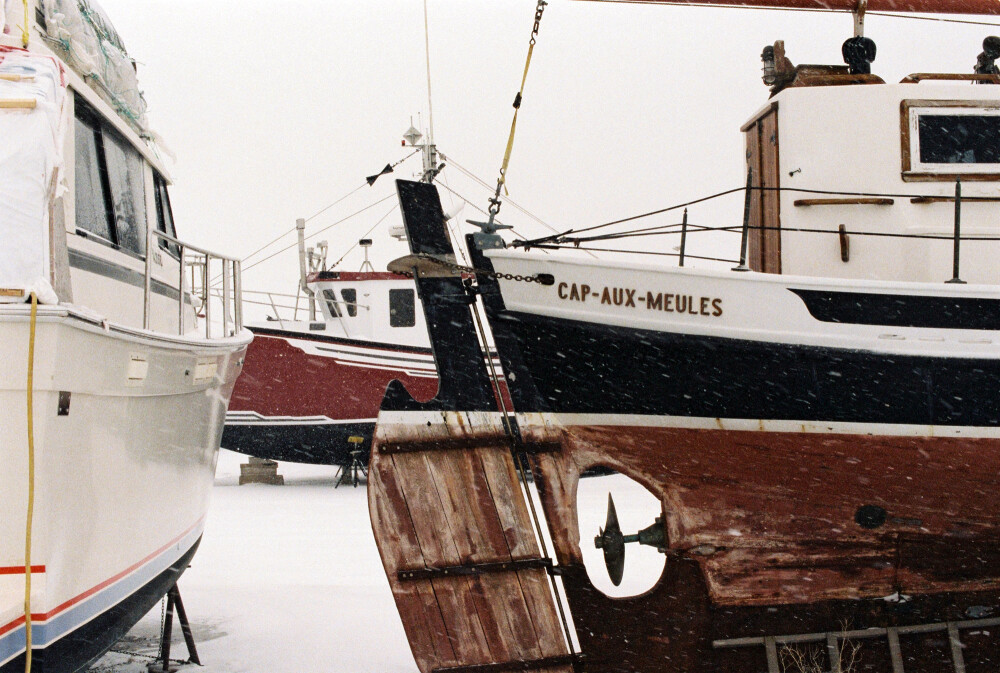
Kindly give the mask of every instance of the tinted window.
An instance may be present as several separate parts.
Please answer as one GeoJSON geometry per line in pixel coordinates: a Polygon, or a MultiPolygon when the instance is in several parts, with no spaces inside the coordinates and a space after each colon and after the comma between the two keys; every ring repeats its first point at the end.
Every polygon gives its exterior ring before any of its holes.
{"type": "Polygon", "coordinates": [[[355,317],[357,314],[357,293],[355,289],[342,289],[341,294],[342,298],[345,303],[347,314],[351,317],[355,317]]]}
{"type": "Polygon", "coordinates": [[[99,159],[99,137],[92,126],[78,118],[75,122],[75,196],[76,226],[114,243],[114,239],[111,229],[111,221],[101,173],[101,163],[99,159]]]}
{"type": "Polygon", "coordinates": [[[955,164],[967,164],[1000,163],[1000,115],[951,115],[921,114],[918,118],[919,144],[920,163],[955,164]]]}
{"type": "Polygon", "coordinates": [[[108,177],[115,217],[115,226],[118,238],[117,242],[123,248],[141,254],[145,253],[146,231],[145,195],[142,158],[136,150],[115,135],[107,132],[103,134],[108,177]]]}
{"type": "Polygon", "coordinates": [[[408,289],[389,289],[390,321],[390,327],[410,327],[415,326],[415,295],[414,290],[408,289]]]}
{"type": "MultiPolygon", "coordinates": [[[[172,214],[166,182],[159,174],[154,175],[155,193],[155,199],[157,219],[157,228],[158,230],[175,238],[177,237],[172,214]]],[[[167,249],[173,256],[179,256],[179,251],[176,245],[160,239],[159,244],[160,248],[167,249]]]]}
{"type": "Polygon", "coordinates": [[[341,312],[338,305],[336,296],[333,290],[329,289],[325,289],[321,292],[327,306],[330,316],[334,318],[341,318],[341,312]]]}

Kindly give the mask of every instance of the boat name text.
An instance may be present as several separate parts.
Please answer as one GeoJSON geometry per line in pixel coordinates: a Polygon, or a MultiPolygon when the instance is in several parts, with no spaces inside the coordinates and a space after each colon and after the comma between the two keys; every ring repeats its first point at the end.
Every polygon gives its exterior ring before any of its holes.
{"type": "Polygon", "coordinates": [[[595,300],[602,304],[635,308],[643,304],[646,309],[705,316],[718,317],[723,314],[722,299],[710,297],[658,292],[654,293],[648,291],[644,293],[632,288],[605,287],[599,289],[586,284],[560,282],[557,286],[557,295],[562,300],[583,302],[595,300]]]}

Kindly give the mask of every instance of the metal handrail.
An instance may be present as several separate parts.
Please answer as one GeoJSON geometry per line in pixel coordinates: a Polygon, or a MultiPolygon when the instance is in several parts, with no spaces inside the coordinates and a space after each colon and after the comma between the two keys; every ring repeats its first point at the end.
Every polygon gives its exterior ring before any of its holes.
{"type": "Polygon", "coordinates": [[[204,309],[205,337],[212,338],[211,300],[214,294],[209,284],[210,268],[215,261],[220,264],[224,282],[220,299],[222,303],[222,337],[233,336],[243,329],[241,264],[238,259],[216,253],[180,240],[152,227],[147,227],[144,285],[143,327],[150,330],[151,310],[153,251],[163,242],[176,248],[178,263],[178,335],[184,335],[186,330],[185,298],[193,305],[194,298],[201,300],[204,309]],[[191,272],[191,283],[186,283],[185,275],[189,268],[191,272]],[[201,274],[195,273],[200,268],[201,274]]]}

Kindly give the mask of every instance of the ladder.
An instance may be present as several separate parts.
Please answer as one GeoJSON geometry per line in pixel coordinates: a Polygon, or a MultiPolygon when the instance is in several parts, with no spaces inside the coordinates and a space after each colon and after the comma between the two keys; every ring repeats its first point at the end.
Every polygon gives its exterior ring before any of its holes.
{"type": "Polygon", "coordinates": [[[963,647],[960,637],[960,631],[967,629],[1000,626],[1000,618],[942,622],[905,626],[773,636],[749,637],[715,640],[712,644],[716,649],[758,646],[764,646],[768,665],[767,673],[782,673],[779,663],[778,646],[808,643],[825,643],[831,673],[842,673],[841,662],[841,641],[887,638],[893,673],[905,673],[899,636],[943,632],[947,632],[949,638],[952,664],[955,673],[967,673],[962,651],[963,647]]]}

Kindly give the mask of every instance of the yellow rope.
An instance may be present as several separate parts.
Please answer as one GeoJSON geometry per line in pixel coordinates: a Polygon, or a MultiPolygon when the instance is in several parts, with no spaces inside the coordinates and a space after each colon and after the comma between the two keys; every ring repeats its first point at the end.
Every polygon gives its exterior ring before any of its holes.
{"type": "Polygon", "coordinates": [[[28,436],[28,496],[25,545],[25,592],[24,603],[26,648],[25,653],[25,673],[30,673],[32,660],[31,583],[31,563],[32,525],[34,501],[34,448],[33,425],[33,377],[38,297],[32,292],[27,373],[27,414],[28,436]]]}
{"type": "Polygon", "coordinates": [[[537,34],[543,10],[548,3],[544,0],[539,0],[536,10],[534,25],[529,44],[526,61],[520,88],[515,100],[515,109],[508,141],[498,182],[497,196],[499,196],[499,190],[502,186],[505,194],[509,194],[506,187],[506,174],[513,147],[518,113],[523,94],[537,34]]]}
{"type": "Polygon", "coordinates": [[[24,48],[28,47],[30,38],[29,27],[30,23],[29,0],[23,0],[24,12],[24,24],[22,28],[22,40],[24,48]]]}

